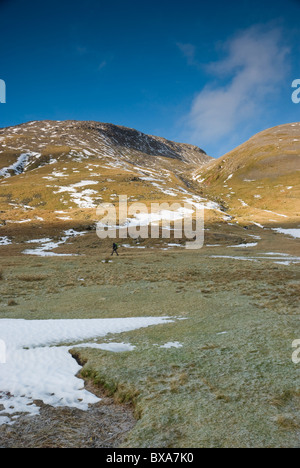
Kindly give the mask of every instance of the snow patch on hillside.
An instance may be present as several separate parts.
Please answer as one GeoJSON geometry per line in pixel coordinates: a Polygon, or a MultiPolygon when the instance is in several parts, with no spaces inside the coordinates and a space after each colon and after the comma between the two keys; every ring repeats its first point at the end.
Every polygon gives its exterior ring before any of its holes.
{"type": "Polygon", "coordinates": [[[3,245],[8,245],[12,244],[12,241],[6,236],[2,237],[0,237],[0,246],[3,245]]]}
{"type": "Polygon", "coordinates": [[[273,230],[279,233],[287,235],[294,238],[300,238],[300,228],[282,229],[284,228],[273,228],[273,230]]]}
{"type": "Polygon", "coordinates": [[[58,187],[58,191],[54,192],[54,194],[65,193],[69,193],[72,202],[78,205],[78,207],[83,209],[86,208],[96,208],[97,206],[92,197],[92,195],[97,195],[98,193],[97,191],[90,189],[85,189],[81,191],[77,190],[83,187],[92,185],[96,185],[99,183],[96,181],[83,180],[77,183],[68,186],[64,186],[58,187]]]}
{"type": "Polygon", "coordinates": [[[75,256],[78,254],[61,254],[52,252],[61,245],[66,244],[69,239],[78,236],[82,236],[87,233],[84,231],[78,232],[71,229],[64,232],[65,235],[60,239],[62,240],[54,241],[49,238],[35,239],[27,241],[27,243],[32,244],[41,244],[34,249],[26,249],[21,253],[28,255],[32,255],[44,257],[63,256],[75,256]]]}
{"type": "Polygon", "coordinates": [[[1,169],[0,172],[0,177],[4,177],[6,178],[11,177],[13,172],[13,175],[18,175],[24,172],[28,166],[29,166],[32,161],[38,159],[41,155],[42,154],[35,152],[29,151],[21,154],[18,158],[16,162],[7,167],[1,169]]]}

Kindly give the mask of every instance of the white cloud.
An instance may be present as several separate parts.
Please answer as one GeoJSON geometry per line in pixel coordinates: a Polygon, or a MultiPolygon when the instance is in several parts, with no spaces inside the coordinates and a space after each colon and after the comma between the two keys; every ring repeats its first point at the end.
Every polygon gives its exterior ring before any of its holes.
{"type": "Polygon", "coordinates": [[[225,138],[232,140],[233,134],[238,133],[240,125],[246,126],[255,118],[263,113],[269,102],[285,79],[288,69],[287,59],[289,51],[283,44],[282,30],[276,28],[268,29],[261,25],[257,25],[241,32],[224,45],[226,57],[217,62],[208,64],[206,68],[214,77],[214,82],[209,84],[195,97],[188,115],[185,119],[186,128],[192,139],[202,145],[225,138]]]}

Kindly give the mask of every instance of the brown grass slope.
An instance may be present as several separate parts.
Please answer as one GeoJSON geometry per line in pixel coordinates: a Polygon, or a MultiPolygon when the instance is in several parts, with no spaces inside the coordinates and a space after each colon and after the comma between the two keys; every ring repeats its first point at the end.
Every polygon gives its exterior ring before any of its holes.
{"type": "Polygon", "coordinates": [[[12,127],[0,129],[0,170],[15,163],[20,154],[28,152],[34,152],[39,154],[29,158],[29,163],[26,170],[34,169],[50,162],[55,157],[62,159],[66,158],[70,151],[77,152],[85,148],[99,156],[117,156],[122,159],[145,163],[150,158],[161,157],[175,159],[187,163],[206,163],[211,159],[205,152],[196,146],[178,143],[159,137],[148,135],[133,129],[111,124],[89,121],[35,121],[12,127]]]}
{"type": "MultiPolygon", "coordinates": [[[[9,235],[11,230],[24,229],[26,223],[36,224],[38,228],[45,223],[67,227],[96,221],[96,207],[101,203],[116,203],[119,195],[127,195],[130,202],[142,202],[148,204],[155,202],[182,202],[189,196],[202,194],[201,188],[189,178],[192,171],[212,159],[201,149],[192,145],[177,143],[162,138],[144,134],[136,130],[110,124],[95,122],[67,121],[36,121],[16,126],[0,129],[0,223],[2,235],[9,235]]],[[[220,216],[220,213],[210,213],[214,216],[220,216]]]]}
{"type": "Polygon", "coordinates": [[[228,213],[246,221],[254,220],[258,222],[272,223],[276,222],[293,223],[299,223],[300,191],[300,123],[292,123],[268,129],[254,136],[246,142],[217,160],[212,161],[195,172],[193,176],[207,193],[213,193],[219,196],[230,209],[228,213]]]}

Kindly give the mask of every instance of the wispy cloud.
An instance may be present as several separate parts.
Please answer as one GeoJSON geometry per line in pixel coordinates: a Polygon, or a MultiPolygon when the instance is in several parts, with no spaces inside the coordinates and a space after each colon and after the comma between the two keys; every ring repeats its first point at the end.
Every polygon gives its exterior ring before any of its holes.
{"type": "Polygon", "coordinates": [[[108,61],[104,60],[99,64],[98,69],[98,71],[100,71],[106,67],[107,66],[107,62],[108,61]]]}
{"type": "Polygon", "coordinates": [[[84,55],[88,54],[88,50],[87,47],[83,46],[76,46],[75,49],[75,53],[80,56],[84,56],[84,55]]]}
{"type": "MultiPolygon", "coordinates": [[[[271,97],[273,97],[283,83],[288,72],[288,58],[289,50],[283,43],[283,32],[278,28],[269,29],[261,25],[256,25],[241,32],[226,43],[223,47],[225,57],[217,62],[207,64],[206,70],[213,76],[213,80],[198,93],[194,99],[189,114],[184,118],[186,130],[195,142],[202,145],[208,144],[212,141],[217,142],[225,138],[232,140],[233,135],[238,134],[239,129],[250,124],[252,120],[263,114],[269,103],[271,97]]],[[[195,56],[192,49],[186,49],[186,54],[192,62],[195,56]]]]}
{"type": "Polygon", "coordinates": [[[113,61],[113,55],[107,53],[105,57],[101,56],[97,49],[91,47],[91,48],[88,47],[80,44],[73,47],[73,53],[81,60],[89,61],[89,63],[94,64],[94,70],[99,72],[100,71],[101,71],[108,66],[109,62],[113,61]]]}
{"type": "Polygon", "coordinates": [[[196,59],[196,48],[193,44],[185,43],[176,43],[177,46],[185,58],[186,58],[188,65],[197,66],[199,65],[196,59]]]}

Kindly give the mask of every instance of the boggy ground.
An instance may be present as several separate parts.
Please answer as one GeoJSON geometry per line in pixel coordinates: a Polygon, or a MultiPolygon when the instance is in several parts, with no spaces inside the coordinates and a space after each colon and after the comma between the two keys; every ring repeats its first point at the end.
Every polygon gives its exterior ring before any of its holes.
{"type": "Polygon", "coordinates": [[[54,408],[41,402],[36,402],[40,408],[40,415],[36,417],[21,416],[13,425],[0,426],[0,448],[111,448],[118,447],[122,442],[127,432],[134,427],[136,422],[131,404],[117,404],[113,398],[109,397],[98,387],[88,384],[87,389],[101,398],[100,402],[92,406],[88,412],[73,408],[54,408]]]}
{"type": "Polygon", "coordinates": [[[113,353],[96,349],[76,349],[74,356],[84,364],[81,374],[88,384],[103,391],[108,398],[85,413],[66,408],[58,409],[42,406],[40,416],[20,419],[14,426],[0,426],[0,447],[20,446],[99,447],[121,446],[128,447],[300,447],[300,405],[299,366],[292,362],[292,341],[300,338],[299,315],[299,264],[281,265],[264,253],[275,252],[297,255],[300,241],[267,231],[259,232],[261,239],[255,248],[227,248],[231,244],[243,242],[244,231],[230,233],[223,237],[217,227],[210,227],[208,243],[220,245],[193,251],[175,247],[168,250],[147,241],[131,249],[121,248],[119,257],[110,258],[110,243],[99,242],[94,232],[74,241],[72,246],[65,247],[68,252],[81,253],[73,257],[50,257],[44,258],[22,255],[20,245],[2,246],[0,262],[1,276],[0,318],[54,319],[63,318],[105,318],[137,316],[168,316],[174,318],[173,322],[117,335],[106,338],[133,344],[137,347],[131,352],[113,353]],[[160,348],[168,342],[179,342],[183,347],[160,348]],[[264,259],[252,261],[263,254],[264,259]],[[111,405],[112,400],[122,406],[111,405]]]}

